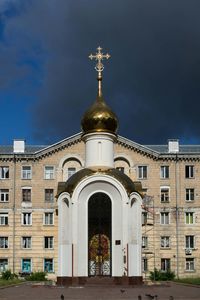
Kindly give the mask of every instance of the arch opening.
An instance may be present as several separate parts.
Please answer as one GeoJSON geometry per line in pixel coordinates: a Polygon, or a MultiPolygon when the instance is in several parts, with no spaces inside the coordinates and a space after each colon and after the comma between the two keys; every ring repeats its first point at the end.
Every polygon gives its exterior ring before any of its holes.
{"type": "Polygon", "coordinates": [[[112,276],[112,214],[112,207],[111,200],[108,195],[104,193],[98,192],[91,196],[88,202],[88,276],[112,276]]]}

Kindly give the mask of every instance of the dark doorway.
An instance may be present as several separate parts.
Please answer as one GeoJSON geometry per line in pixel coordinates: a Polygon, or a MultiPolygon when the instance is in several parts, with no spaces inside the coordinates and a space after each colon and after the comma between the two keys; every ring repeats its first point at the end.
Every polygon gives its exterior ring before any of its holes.
{"type": "Polygon", "coordinates": [[[111,267],[112,263],[111,256],[111,230],[112,232],[111,223],[111,200],[106,194],[102,193],[97,193],[92,195],[88,203],[88,276],[111,276],[112,272],[111,267]]]}

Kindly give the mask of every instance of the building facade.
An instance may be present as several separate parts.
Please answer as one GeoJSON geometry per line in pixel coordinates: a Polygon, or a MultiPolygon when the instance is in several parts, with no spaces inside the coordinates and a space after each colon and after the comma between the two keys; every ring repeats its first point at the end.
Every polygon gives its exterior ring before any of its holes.
{"type": "MultiPolygon", "coordinates": [[[[134,181],[141,181],[144,195],[142,207],[142,262],[143,276],[148,276],[148,272],[156,268],[165,271],[169,268],[181,277],[194,276],[199,276],[200,270],[200,214],[199,210],[200,192],[199,184],[200,180],[200,146],[180,146],[177,141],[171,141],[168,145],[158,146],[144,146],[118,136],[114,148],[114,167],[127,175],[134,181]],[[174,151],[174,144],[177,148],[174,151]]],[[[2,272],[7,267],[15,272],[26,272],[40,270],[46,270],[50,273],[57,274],[58,270],[58,203],[56,198],[58,183],[65,181],[76,172],[83,169],[85,157],[85,145],[81,138],[81,133],[73,136],[48,147],[40,146],[24,146],[21,150],[15,149],[19,141],[14,141],[14,147],[8,146],[0,146],[0,268],[2,272]]]]}

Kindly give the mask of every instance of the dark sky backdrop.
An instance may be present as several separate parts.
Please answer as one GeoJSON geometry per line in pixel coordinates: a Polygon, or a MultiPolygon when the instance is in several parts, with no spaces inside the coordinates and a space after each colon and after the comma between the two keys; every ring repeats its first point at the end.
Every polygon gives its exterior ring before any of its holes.
{"type": "Polygon", "coordinates": [[[119,134],[143,144],[153,144],[166,143],[168,138],[179,138],[182,143],[200,143],[200,0],[175,0],[171,1],[157,0],[0,0],[0,144],[11,144],[14,138],[25,138],[28,144],[42,144],[53,143],[80,131],[80,119],[84,112],[95,99],[97,91],[96,73],[94,69],[94,63],[88,59],[88,55],[95,52],[99,45],[103,47],[103,51],[111,53],[111,58],[105,65],[103,84],[103,90],[104,98],[117,114],[120,122],[119,134]]]}

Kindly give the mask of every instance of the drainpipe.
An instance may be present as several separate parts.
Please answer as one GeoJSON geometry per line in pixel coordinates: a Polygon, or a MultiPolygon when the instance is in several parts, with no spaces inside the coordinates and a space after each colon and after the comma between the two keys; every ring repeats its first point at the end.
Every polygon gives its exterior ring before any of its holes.
{"type": "Polygon", "coordinates": [[[15,273],[15,233],[16,229],[15,231],[16,221],[16,204],[15,200],[16,194],[16,157],[14,153],[13,155],[13,273],[15,273]]]}
{"type": "Polygon", "coordinates": [[[179,215],[178,198],[179,181],[178,174],[178,158],[176,153],[175,168],[175,189],[176,207],[176,266],[177,264],[176,268],[177,278],[179,278],[179,215]]]}

